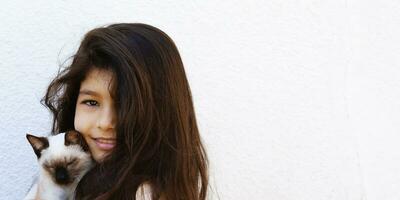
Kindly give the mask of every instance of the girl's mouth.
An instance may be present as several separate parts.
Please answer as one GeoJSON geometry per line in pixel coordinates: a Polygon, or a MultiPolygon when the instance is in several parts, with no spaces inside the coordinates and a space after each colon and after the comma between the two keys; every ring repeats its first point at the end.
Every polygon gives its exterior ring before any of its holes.
{"type": "Polygon", "coordinates": [[[106,151],[108,151],[114,148],[116,144],[116,140],[114,139],[110,139],[96,138],[92,138],[96,144],[99,149],[106,151]]]}

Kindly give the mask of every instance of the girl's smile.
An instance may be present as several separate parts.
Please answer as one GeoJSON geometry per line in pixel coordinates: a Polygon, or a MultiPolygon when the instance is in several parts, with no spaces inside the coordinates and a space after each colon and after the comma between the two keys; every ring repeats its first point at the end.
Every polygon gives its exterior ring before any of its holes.
{"type": "Polygon", "coordinates": [[[96,138],[92,138],[90,139],[94,140],[98,148],[105,151],[111,150],[115,147],[116,143],[116,139],[110,139],[96,138]]]}

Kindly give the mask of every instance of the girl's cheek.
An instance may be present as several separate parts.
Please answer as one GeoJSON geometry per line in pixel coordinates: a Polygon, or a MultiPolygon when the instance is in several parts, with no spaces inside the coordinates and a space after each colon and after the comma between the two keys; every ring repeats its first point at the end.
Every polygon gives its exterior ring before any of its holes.
{"type": "Polygon", "coordinates": [[[74,123],[74,125],[76,130],[82,133],[84,133],[87,128],[86,126],[88,126],[89,120],[90,119],[89,116],[80,110],[78,109],[75,114],[74,123]]]}
{"type": "Polygon", "coordinates": [[[81,120],[79,116],[75,115],[74,122],[74,126],[75,130],[79,131],[79,132],[83,133],[83,128],[81,124],[81,120]]]}

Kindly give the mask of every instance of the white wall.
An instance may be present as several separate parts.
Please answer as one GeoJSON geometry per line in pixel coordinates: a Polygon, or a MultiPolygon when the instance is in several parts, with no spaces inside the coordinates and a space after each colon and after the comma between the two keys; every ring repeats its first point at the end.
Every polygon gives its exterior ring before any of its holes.
{"type": "Polygon", "coordinates": [[[1,137],[0,154],[0,199],[21,199],[31,183],[37,170],[36,158],[25,138],[25,132],[46,135],[50,129],[50,114],[39,102],[50,80],[56,74],[58,63],[74,53],[84,33],[97,26],[115,22],[138,22],[147,23],[162,29],[174,39],[181,53],[192,90],[200,130],[211,161],[211,182],[210,199],[327,200],[389,200],[400,199],[400,122],[400,55],[400,11],[400,2],[392,0],[369,1],[353,0],[319,1],[312,0],[230,1],[195,0],[191,1],[92,1],[68,0],[29,1],[16,0],[1,3],[0,12],[0,133],[1,137]]]}

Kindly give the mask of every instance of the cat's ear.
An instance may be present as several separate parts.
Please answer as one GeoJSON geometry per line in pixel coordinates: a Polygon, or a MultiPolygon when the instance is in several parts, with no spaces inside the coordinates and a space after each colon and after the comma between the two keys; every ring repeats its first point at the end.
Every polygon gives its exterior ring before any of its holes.
{"type": "Polygon", "coordinates": [[[31,145],[38,159],[40,158],[42,150],[43,150],[49,147],[49,143],[47,138],[45,137],[39,137],[32,135],[31,136],[28,132],[26,135],[26,137],[27,139],[31,145]]]}
{"type": "Polygon", "coordinates": [[[80,139],[81,139],[79,134],[78,132],[74,130],[71,130],[66,132],[64,138],[65,136],[64,140],[65,142],[63,143],[67,146],[75,144],[79,144],[80,143],[80,139]]]}
{"type": "Polygon", "coordinates": [[[88,151],[89,150],[88,146],[83,137],[78,131],[74,130],[69,130],[71,131],[67,131],[65,134],[64,142],[65,146],[73,145],[77,144],[81,146],[84,151],[88,151]]]}

